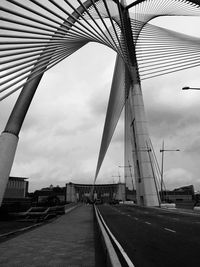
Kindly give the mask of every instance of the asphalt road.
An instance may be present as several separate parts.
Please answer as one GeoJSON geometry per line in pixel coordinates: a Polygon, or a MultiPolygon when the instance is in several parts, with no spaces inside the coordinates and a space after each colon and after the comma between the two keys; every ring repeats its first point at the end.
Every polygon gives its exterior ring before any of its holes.
{"type": "Polygon", "coordinates": [[[97,205],[104,219],[111,231],[122,246],[136,267],[187,267],[200,266],[200,215],[183,214],[174,212],[170,212],[159,209],[146,208],[134,206],[116,205],[117,206],[103,205],[97,205]]]}

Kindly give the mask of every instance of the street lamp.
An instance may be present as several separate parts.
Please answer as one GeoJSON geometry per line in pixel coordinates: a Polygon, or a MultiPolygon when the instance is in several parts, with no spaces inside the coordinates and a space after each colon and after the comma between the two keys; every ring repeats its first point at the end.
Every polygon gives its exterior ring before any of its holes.
{"type": "Polygon", "coordinates": [[[128,160],[128,165],[126,166],[117,166],[120,168],[129,168],[130,175],[132,183],[133,189],[134,189],[133,177],[131,169],[132,165],[131,166],[129,161],[128,160]]]}
{"type": "Polygon", "coordinates": [[[200,88],[192,87],[186,86],[181,89],[183,90],[200,90],[200,88]]]}
{"type": "Polygon", "coordinates": [[[162,144],[162,149],[160,149],[161,154],[162,153],[161,168],[161,199],[162,201],[163,193],[163,180],[164,166],[164,152],[167,151],[181,151],[178,149],[164,149],[164,140],[162,144]]]}
{"type": "MultiPolygon", "coordinates": [[[[113,178],[115,177],[118,177],[119,179],[119,183],[121,183],[121,178],[120,180],[121,176],[119,172],[118,171],[118,175],[112,175],[113,178]]],[[[113,179],[113,183],[114,183],[114,179],[113,179]]]]}

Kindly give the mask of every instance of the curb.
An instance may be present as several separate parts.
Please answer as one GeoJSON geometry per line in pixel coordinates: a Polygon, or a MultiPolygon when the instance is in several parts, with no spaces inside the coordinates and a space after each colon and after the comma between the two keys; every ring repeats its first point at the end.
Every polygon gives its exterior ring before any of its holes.
{"type": "Polygon", "coordinates": [[[13,231],[3,234],[0,235],[0,239],[2,237],[9,237],[10,235],[14,235],[14,234],[28,230],[32,228],[34,228],[43,224],[43,222],[42,222],[40,223],[39,223],[26,227],[18,229],[14,231],[13,231]]]}
{"type": "Polygon", "coordinates": [[[107,262],[106,266],[113,267],[120,267],[122,266],[120,262],[113,246],[109,236],[108,235],[103,225],[103,224],[100,219],[99,215],[97,211],[97,209],[94,204],[94,209],[97,222],[98,227],[100,231],[101,237],[102,237],[101,239],[105,248],[105,252],[107,261],[105,262],[107,262]]]}

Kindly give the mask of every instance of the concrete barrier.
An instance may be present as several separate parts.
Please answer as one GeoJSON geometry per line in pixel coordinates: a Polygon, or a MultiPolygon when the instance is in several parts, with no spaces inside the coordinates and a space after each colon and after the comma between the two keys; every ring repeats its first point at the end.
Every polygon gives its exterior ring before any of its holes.
{"type": "Polygon", "coordinates": [[[175,203],[161,203],[160,206],[162,208],[175,209],[176,207],[175,203]]]}
{"type": "Polygon", "coordinates": [[[108,235],[102,222],[98,213],[96,206],[94,204],[94,209],[95,215],[97,222],[98,227],[100,232],[101,238],[103,245],[106,256],[106,266],[113,267],[120,267],[122,266],[118,258],[117,253],[116,253],[109,236],[108,235]]]}
{"type": "Polygon", "coordinates": [[[80,206],[80,204],[76,204],[72,203],[74,204],[69,204],[65,206],[65,214],[68,213],[76,208],[80,206]]]}

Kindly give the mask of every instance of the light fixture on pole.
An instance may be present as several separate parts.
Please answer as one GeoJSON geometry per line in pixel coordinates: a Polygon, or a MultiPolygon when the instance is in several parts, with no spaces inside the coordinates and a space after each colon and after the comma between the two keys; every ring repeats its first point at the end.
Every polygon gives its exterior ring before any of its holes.
{"type": "Polygon", "coordinates": [[[177,152],[181,150],[177,149],[164,149],[164,141],[163,139],[162,148],[163,149],[160,149],[161,154],[162,152],[161,167],[161,200],[162,202],[163,194],[163,181],[164,165],[164,152],[169,151],[173,151],[177,152]]]}
{"type": "MultiPolygon", "coordinates": [[[[111,177],[115,178],[113,177],[118,177],[119,179],[119,183],[121,183],[121,177],[119,172],[118,171],[118,175],[114,175],[111,177]]],[[[113,180],[113,185],[115,182],[113,178],[113,180]]]]}
{"type": "Polygon", "coordinates": [[[129,164],[131,163],[128,161],[128,165],[126,166],[117,166],[120,168],[129,168],[131,180],[133,189],[134,189],[133,177],[131,167],[133,166],[129,164]]]}
{"type": "Polygon", "coordinates": [[[200,88],[196,87],[192,87],[186,86],[181,88],[183,89],[181,90],[200,90],[200,88]]]}

